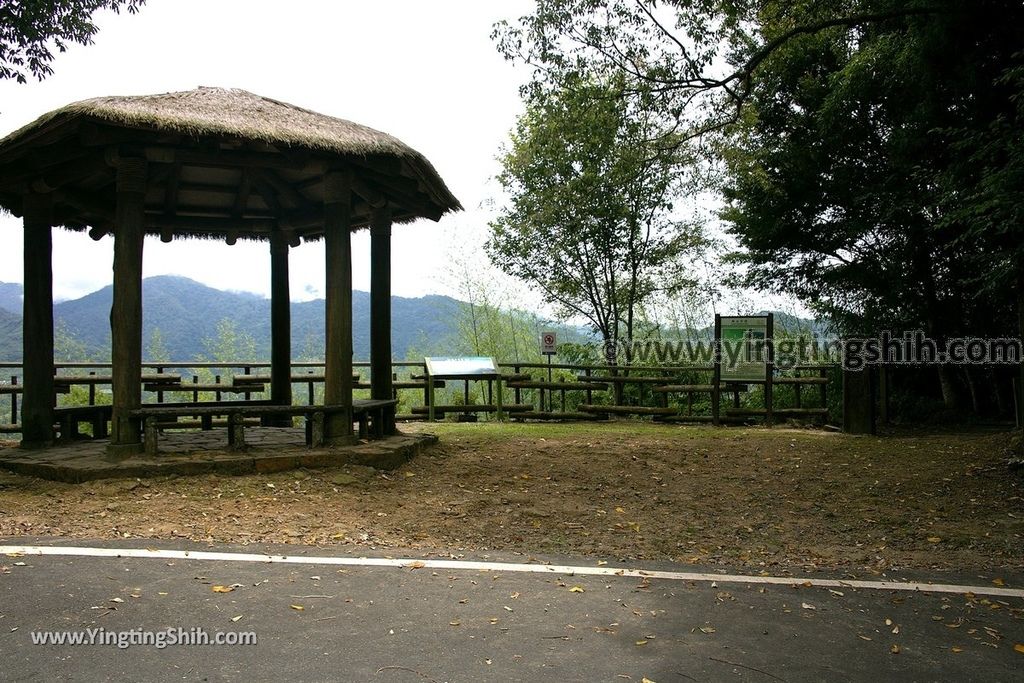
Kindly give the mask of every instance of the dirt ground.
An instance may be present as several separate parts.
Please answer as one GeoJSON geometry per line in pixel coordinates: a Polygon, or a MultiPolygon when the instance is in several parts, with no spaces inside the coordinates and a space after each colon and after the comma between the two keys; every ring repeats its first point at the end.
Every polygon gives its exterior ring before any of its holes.
{"type": "Polygon", "coordinates": [[[625,421],[609,424],[526,425],[468,424],[404,425],[403,430],[437,432],[442,442],[397,471],[383,472],[360,467],[296,471],[269,475],[176,477],[63,484],[0,472],[0,536],[59,536],[77,538],[185,538],[198,541],[249,543],[276,542],[322,546],[350,545],[459,552],[497,550],[534,554],[569,554],[616,560],[662,560],[750,569],[832,567],[879,572],[896,569],[1022,570],[1024,560],[1024,475],[1009,472],[1003,463],[1006,432],[856,437],[814,430],[664,426],[625,421]]]}

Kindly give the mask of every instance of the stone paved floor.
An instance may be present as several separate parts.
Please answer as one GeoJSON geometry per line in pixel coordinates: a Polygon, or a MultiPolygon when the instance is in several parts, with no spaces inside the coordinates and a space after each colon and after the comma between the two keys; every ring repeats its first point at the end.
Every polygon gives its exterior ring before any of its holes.
{"type": "Polygon", "coordinates": [[[395,468],[415,455],[423,448],[438,441],[433,435],[396,435],[381,440],[363,441],[351,446],[310,448],[305,445],[303,428],[258,427],[245,429],[246,449],[238,451],[228,450],[226,429],[164,432],[160,438],[160,452],[155,458],[142,454],[122,460],[111,460],[106,453],[107,440],[84,440],[37,450],[21,450],[14,441],[0,446],[0,468],[50,479],[75,482],[106,478],[142,477],[169,474],[194,474],[217,471],[232,474],[281,471],[301,467],[328,467],[350,464],[368,465],[382,469],[395,468]]]}

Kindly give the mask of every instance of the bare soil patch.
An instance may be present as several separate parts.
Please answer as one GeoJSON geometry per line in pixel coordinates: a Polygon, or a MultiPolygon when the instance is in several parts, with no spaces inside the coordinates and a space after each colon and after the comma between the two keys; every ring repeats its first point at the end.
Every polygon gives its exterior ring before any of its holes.
{"type": "Polygon", "coordinates": [[[872,438],[796,429],[718,429],[623,422],[608,424],[526,425],[406,425],[402,429],[438,432],[442,443],[393,473],[355,467],[261,475],[176,477],[64,484],[0,472],[0,536],[59,536],[79,538],[185,538],[197,541],[246,543],[271,542],[324,546],[347,545],[459,551],[495,550],[579,555],[619,560],[661,560],[745,568],[856,567],[878,572],[894,569],[1019,569],[1024,566],[1024,477],[1006,470],[1003,453],[1010,435],[994,432],[930,435],[907,434],[872,438]]]}

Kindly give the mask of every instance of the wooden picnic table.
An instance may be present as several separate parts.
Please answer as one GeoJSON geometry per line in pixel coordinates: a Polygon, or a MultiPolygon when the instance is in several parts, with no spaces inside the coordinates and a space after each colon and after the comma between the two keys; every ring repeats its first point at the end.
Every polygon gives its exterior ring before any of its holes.
{"type": "MultiPolygon", "coordinates": [[[[181,417],[199,417],[211,421],[213,416],[223,416],[228,418],[228,447],[234,449],[245,448],[244,430],[246,417],[301,416],[306,419],[306,444],[315,447],[324,446],[324,425],[327,417],[349,410],[348,406],[336,405],[284,406],[258,402],[234,402],[230,404],[206,405],[168,405],[150,404],[129,412],[130,416],[142,419],[144,424],[144,447],[147,454],[156,455],[158,451],[158,440],[162,420],[181,417]]],[[[351,407],[353,418],[359,423],[359,438],[367,438],[372,427],[375,436],[383,437],[386,424],[390,422],[388,412],[392,412],[399,401],[395,399],[385,400],[373,400],[355,399],[351,407]]]]}

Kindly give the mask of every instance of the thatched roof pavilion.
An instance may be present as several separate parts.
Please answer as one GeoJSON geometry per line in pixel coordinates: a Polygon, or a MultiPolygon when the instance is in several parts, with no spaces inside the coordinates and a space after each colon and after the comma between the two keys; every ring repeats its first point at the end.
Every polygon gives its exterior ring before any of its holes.
{"type": "MultiPolygon", "coordinates": [[[[125,414],[141,404],[141,284],[143,235],[159,235],[164,242],[179,237],[222,239],[232,245],[239,239],[268,240],[272,266],[272,400],[291,403],[287,252],[305,240],[325,238],[327,274],[326,403],[351,402],[351,230],[371,228],[372,291],[371,376],[374,397],[390,396],[390,224],[423,217],[434,220],[462,208],[425,157],[387,133],[236,89],[200,88],[192,91],[148,96],[94,98],[59,108],[0,140],[0,207],[23,218],[25,227],[25,325],[23,444],[47,443],[53,439],[53,395],[51,227],[86,230],[94,240],[110,233],[114,238],[114,301],[112,315],[113,412],[112,453],[138,451],[139,425],[125,414]]],[[[332,431],[342,440],[352,433],[351,420],[339,420],[332,431]]]]}

